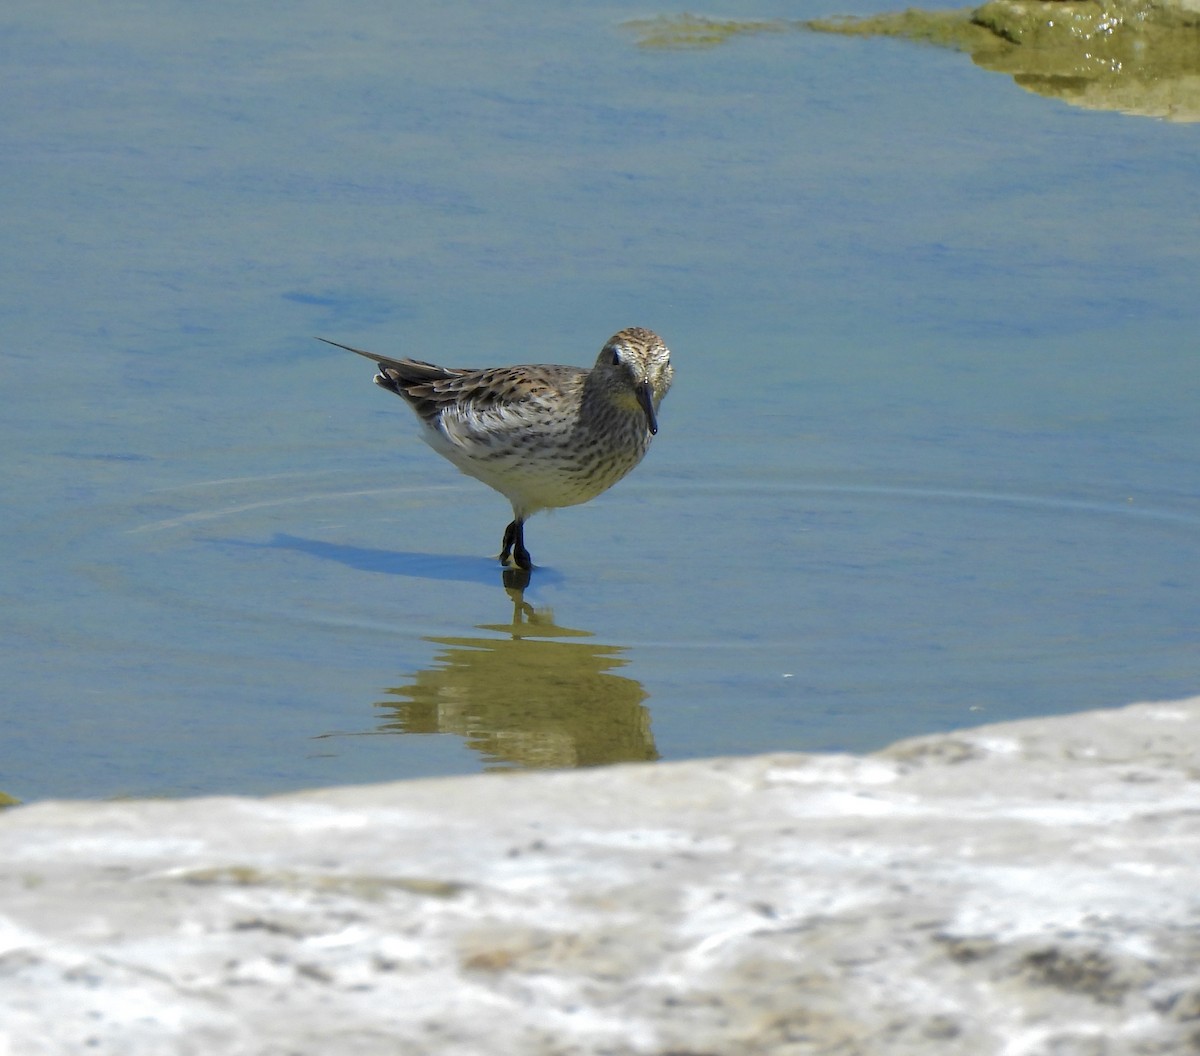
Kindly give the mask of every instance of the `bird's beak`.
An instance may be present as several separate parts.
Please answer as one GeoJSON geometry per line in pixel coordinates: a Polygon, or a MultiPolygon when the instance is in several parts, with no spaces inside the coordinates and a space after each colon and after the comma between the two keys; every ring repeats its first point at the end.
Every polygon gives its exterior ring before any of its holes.
{"type": "Polygon", "coordinates": [[[647,417],[649,432],[654,436],[657,432],[657,423],[651,388],[649,382],[642,382],[635,387],[635,394],[647,417]]]}

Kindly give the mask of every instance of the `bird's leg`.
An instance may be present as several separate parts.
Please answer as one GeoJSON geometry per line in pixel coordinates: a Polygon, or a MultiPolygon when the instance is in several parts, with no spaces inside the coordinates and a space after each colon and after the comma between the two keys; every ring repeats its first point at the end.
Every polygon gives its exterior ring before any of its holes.
{"type": "Polygon", "coordinates": [[[524,522],[519,520],[514,534],[513,551],[514,560],[518,569],[529,571],[533,568],[531,556],[524,544],[523,529],[524,522]]]}
{"type": "Polygon", "coordinates": [[[517,521],[515,520],[507,525],[502,538],[502,549],[498,559],[501,564],[508,564],[517,527],[517,521]]]}
{"type": "Polygon", "coordinates": [[[527,571],[533,569],[530,555],[524,544],[523,533],[524,520],[516,518],[506,526],[502,542],[502,550],[498,558],[502,564],[507,564],[511,555],[513,562],[517,568],[527,571]]]}

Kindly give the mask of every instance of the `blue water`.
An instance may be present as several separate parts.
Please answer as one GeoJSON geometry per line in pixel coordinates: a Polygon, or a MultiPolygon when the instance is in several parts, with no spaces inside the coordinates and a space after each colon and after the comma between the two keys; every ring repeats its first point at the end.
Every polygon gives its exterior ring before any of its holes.
{"type": "MultiPolygon", "coordinates": [[[[477,770],[796,749],[869,749],[911,733],[1200,692],[1200,530],[1198,129],[1048,102],[954,54],[905,44],[792,33],[743,38],[705,52],[647,52],[620,23],[647,11],[612,4],[352,5],[33,4],[17,0],[0,27],[7,87],[0,92],[1,465],[5,484],[0,789],[19,798],[249,792],[477,770]],[[517,609],[493,563],[508,507],[425,448],[401,403],[370,384],[371,365],[312,340],[315,335],[461,366],[538,360],[589,364],[608,335],[629,324],[656,328],[672,347],[677,376],[647,462],[601,500],[531,521],[526,539],[540,567],[517,609]]],[[[720,15],[801,18],[853,10],[733,2],[720,15]]]]}

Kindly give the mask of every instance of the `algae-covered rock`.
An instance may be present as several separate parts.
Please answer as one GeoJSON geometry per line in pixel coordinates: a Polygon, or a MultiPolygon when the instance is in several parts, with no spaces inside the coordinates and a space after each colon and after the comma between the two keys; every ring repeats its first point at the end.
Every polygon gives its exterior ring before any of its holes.
{"type": "Polygon", "coordinates": [[[1174,45],[1193,50],[1200,27],[1200,14],[1181,4],[1127,0],[989,0],[971,13],[971,20],[1006,41],[1034,48],[1069,48],[1081,43],[1089,45],[1128,42],[1135,38],[1170,51],[1174,45]]]}
{"type": "Polygon", "coordinates": [[[1022,88],[1080,106],[1183,121],[1200,121],[1200,0],[989,0],[978,8],[949,13],[912,11],[869,18],[813,21],[806,24],[809,30],[847,34],[899,36],[967,51],[982,68],[1009,74],[1022,88]]]}
{"type": "Polygon", "coordinates": [[[836,17],[799,22],[710,19],[689,15],[642,20],[626,24],[637,33],[640,46],[656,48],[711,48],[739,35],[799,29],[850,36],[890,36],[965,51],[981,68],[1009,74],[1022,88],[1075,105],[1184,122],[1200,121],[1200,0],[988,0],[979,7],[948,11],[907,10],[864,17],[836,17]]]}
{"type": "Polygon", "coordinates": [[[1182,6],[1077,0],[991,0],[973,12],[972,19],[1009,46],[970,52],[979,66],[1011,75],[1022,88],[1080,106],[1188,122],[1200,120],[1200,23],[1182,6]]]}
{"type": "Polygon", "coordinates": [[[989,0],[971,13],[971,21],[1008,42],[1034,48],[1070,48],[1076,43],[1108,40],[1125,27],[1124,18],[1107,5],[1090,0],[989,0]]]}

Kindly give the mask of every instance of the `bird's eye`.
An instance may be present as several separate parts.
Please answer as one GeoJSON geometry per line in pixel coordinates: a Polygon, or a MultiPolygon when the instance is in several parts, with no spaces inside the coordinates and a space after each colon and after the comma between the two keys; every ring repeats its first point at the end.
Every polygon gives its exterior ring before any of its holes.
{"type": "Polygon", "coordinates": [[[610,348],[610,355],[609,360],[612,365],[619,365],[621,362],[621,357],[619,349],[614,346],[610,348]]]}

